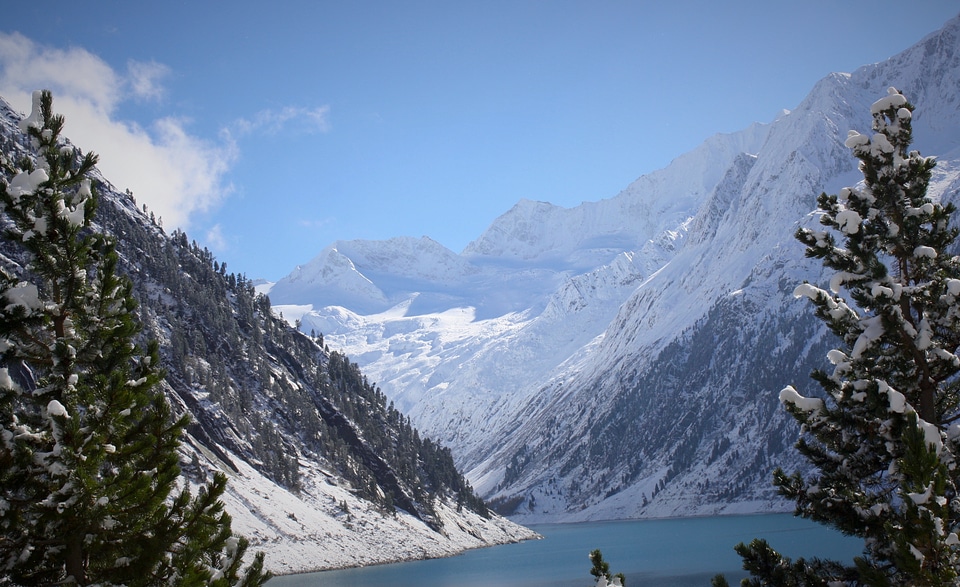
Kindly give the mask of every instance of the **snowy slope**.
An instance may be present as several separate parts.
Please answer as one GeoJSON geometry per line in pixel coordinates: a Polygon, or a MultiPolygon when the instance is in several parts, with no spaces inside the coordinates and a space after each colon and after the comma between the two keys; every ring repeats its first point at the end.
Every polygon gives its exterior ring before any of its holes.
{"type": "MultiPolygon", "coordinates": [[[[275,574],[286,574],[451,556],[470,549],[536,538],[532,532],[497,516],[487,519],[467,510],[459,511],[449,504],[442,505],[438,511],[444,530],[442,534],[403,510],[391,516],[356,496],[352,488],[338,480],[337,476],[311,462],[305,476],[308,481],[300,492],[293,493],[267,479],[242,460],[231,455],[239,468],[230,474],[228,488],[222,500],[233,519],[232,529],[250,540],[250,551],[264,551],[266,566],[275,574]]],[[[209,460],[208,466],[223,469],[222,464],[209,460]]]]}
{"type": "Polygon", "coordinates": [[[896,85],[918,106],[914,120],[916,148],[940,158],[932,194],[952,198],[957,193],[960,126],[958,40],[959,19],[886,62],[823,78],[798,107],[767,124],[712,138],[659,171],[638,179],[615,197],[568,209],[524,199],[459,254],[443,253],[448,271],[438,273],[434,256],[423,257],[423,269],[390,242],[353,244],[352,268],[381,294],[380,304],[325,294],[335,283],[320,278],[328,261],[316,258],[311,288],[301,288],[295,298],[283,294],[298,272],[278,283],[270,294],[277,310],[302,318],[303,330],[323,332],[328,342],[346,350],[416,424],[449,445],[481,494],[498,500],[503,510],[526,522],[783,509],[770,489],[769,472],[776,463],[789,468],[798,464],[791,447],[796,432],[777,404],[776,392],[787,383],[803,386],[812,367],[820,366],[830,343],[806,306],[791,296],[797,282],[821,279],[819,265],[803,258],[803,248],[791,238],[798,224],[814,222],[815,196],[858,181],[855,161],[843,144],[848,129],[870,130],[869,105],[896,85]],[[390,265],[411,270],[404,280],[390,265]]]}

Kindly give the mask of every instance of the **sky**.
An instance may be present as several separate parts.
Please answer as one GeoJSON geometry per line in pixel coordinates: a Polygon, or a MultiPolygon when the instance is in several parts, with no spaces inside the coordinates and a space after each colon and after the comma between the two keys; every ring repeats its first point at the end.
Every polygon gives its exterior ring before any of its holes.
{"type": "Polygon", "coordinates": [[[56,110],[66,117],[65,135],[84,150],[99,153],[102,173],[120,190],[127,189],[159,219],[168,233],[179,227],[234,271],[252,278],[280,279],[337,240],[428,236],[458,253],[520,199],[540,200],[567,207],[612,197],[640,176],[660,168],[714,134],[738,131],[755,122],[771,122],[782,110],[796,107],[820,78],[893,57],[960,13],[957,0],[806,0],[802,2],[685,0],[430,0],[273,1],[171,0],[160,2],[46,0],[7,6],[0,22],[0,94],[20,112],[29,113],[31,90],[51,89],[56,110]]]}

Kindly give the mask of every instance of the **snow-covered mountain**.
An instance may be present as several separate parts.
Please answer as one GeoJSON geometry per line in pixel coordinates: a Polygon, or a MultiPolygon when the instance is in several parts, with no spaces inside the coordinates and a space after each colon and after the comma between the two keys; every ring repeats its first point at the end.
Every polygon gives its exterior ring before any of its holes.
{"type": "Polygon", "coordinates": [[[693,202],[704,197],[717,168],[737,158],[736,147],[759,148],[768,127],[757,125],[740,134],[716,138],[657,173],[639,179],[615,198],[568,209],[523,199],[458,256],[428,238],[337,242],[275,284],[269,292],[275,308],[291,321],[300,319],[303,332],[322,332],[326,340],[348,351],[398,406],[418,422],[429,423],[431,433],[453,448],[461,463],[470,463],[488,453],[488,427],[477,423],[495,421],[508,427],[519,404],[547,378],[549,373],[601,334],[627,295],[675,253],[686,233],[685,223],[694,215],[693,202]]]}
{"type": "MultiPolygon", "coordinates": [[[[181,461],[184,483],[198,484],[220,470],[230,477],[223,500],[233,519],[233,530],[250,538],[251,551],[264,551],[266,567],[277,574],[453,555],[464,550],[535,537],[534,533],[488,511],[457,471],[448,450],[418,432],[345,355],[325,347],[321,338],[305,336],[274,316],[268,302],[245,277],[226,273],[226,267],[179,230],[168,236],[137,207],[132,194],[119,192],[97,172],[92,179],[99,195],[95,228],[117,239],[118,269],[131,278],[145,337],[158,341],[165,376],[161,385],[176,414],[190,414],[191,422],[182,438],[181,461]]],[[[22,117],[0,98],[0,181],[11,181],[10,164],[37,157],[30,140],[17,126],[22,117]]],[[[18,239],[6,238],[9,216],[0,209],[0,270],[7,274],[29,279],[31,263],[18,239]]]]}
{"type": "Polygon", "coordinates": [[[914,147],[940,158],[930,195],[954,200],[960,186],[960,17],[913,47],[883,62],[823,78],[798,107],[769,123],[712,138],[659,171],[643,176],[612,198],[567,209],[525,199],[499,218],[458,256],[428,239],[337,243],[275,285],[270,295],[276,309],[346,350],[416,424],[449,446],[477,489],[517,519],[526,521],[571,520],[783,509],[786,505],[773,494],[769,475],[773,466],[800,467],[792,445],[797,432],[777,402],[777,393],[787,382],[804,387],[809,371],[822,364],[831,341],[807,305],[791,296],[800,281],[824,282],[819,263],[806,259],[793,234],[800,224],[814,223],[815,196],[858,182],[857,163],[843,143],[848,130],[870,131],[869,106],[895,85],[916,105],[914,147]]]}

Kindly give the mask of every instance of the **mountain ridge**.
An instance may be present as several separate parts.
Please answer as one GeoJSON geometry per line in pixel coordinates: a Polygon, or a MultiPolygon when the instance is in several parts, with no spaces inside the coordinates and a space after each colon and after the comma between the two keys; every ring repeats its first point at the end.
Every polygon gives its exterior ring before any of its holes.
{"type": "MultiPolygon", "coordinates": [[[[668,413],[654,403],[647,408],[668,421],[683,421],[687,412],[718,421],[695,434],[693,456],[684,453],[685,436],[660,433],[681,443],[680,448],[661,441],[658,456],[671,464],[655,499],[650,493],[617,514],[625,517],[736,511],[738,501],[775,503],[774,496],[762,483],[775,463],[789,468],[801,466],[782,435],[792,429],[776,406],[775,391],[785,383],[805,381],[808,372],[825,361],[824,335],[792,299],[792,288],[804,279],[827,279],[821,268],[805,258],[791,237],[799,223],[813,223],[814,196],[822,190],[833,191],[852,181],[857,174],[853,159],[842,145],[846,128],[869,128],[869,105],[884,94],[890,79],[908,89],[913,85],[910,73],[897,69],[897,62],[911,62],[910,53],[925,52],[922,44],[889,62],[886,74],[879,65],[848,76],[832,74],[819,83],[799,107],[777,122],[730,208],[725,211],[713,239],[687,238],[689,246],[672,259],[657,276],[663,283],[648,283],[628,300],[588,364],[581,366],[578,388],[622,398],[637,390],[676,407],[668,413]],[[716,413],[726,407],[710,405],[711,390],[729,388],[731,380],[752,394],[737,399],[740,413],[768,413],[767,420],[753,422],[748,436],[716,435],[742,427],[744,417],[716,413]],[[715,350],[705,356],[678,357],[675,343],[687,338],[706,337],[715,350]],[[776,350],[806,342],[812,345],[784,355],[775,378],[769,377],[768,355],[783,355],[776,350]],[[701,495],[703,478],[726,484],[722,499],[701,495]],[[628,373],[611,379],[599,374],[611,365],[634,365],[628,373]],[[753,462],[736,453],[759,441],[766,446],[753,462]],[[729,359],[718,358],[730,339],[740,340],[729,359]],[[726,455],[725,476],[708,467],[726,455]],[[727,438],[727,450],[706,450],[718,438],[727,438]],[[747,480],[758,489],[741,491],[733,480],[747,480]],[[798,328],[806,334],[796,339],[782,334],[798,328]],[[734,305],[749,302],[750,311],[735,312],[734,305]],[[694,396],[670,399],[669,389],[694,396]],[[676,371],[673,381],[664,381],[662,372],[676,371]],[[681,496],[685,493],[699,495],[699,504],[681,496]],[[855,95],[846,88],[859,82],[855,95]]],[[[521,486],[494,489],[503,498],[527,491],[539,495],[548,482],[541,473],[539,485],[527,477],[521,486]]],[[[633,401],[621,400],[621,405],[593,417],[604,422],[620,421],[626,413],[638,414],[633,401]]],[[[568,508],[565,519],[587,519],[612,513],[599,502],[575,513],[568,508]]],[[[956,181],[935,182],[933,197],[956,197],[956,181]]],[[[612,453],[629,460],[629,452],[604,450],[603,439],[590,444],[609,459],[612,453]]],[[[647,415],[634,436],[657,429],[656,419],[647,415]]],[[[949,178],[957,162],[941,159],[940,178],[949,178]]],[[[640,466],[639,478],[657,478],[655,463],[640,466]]],[[[543,508],[519,515],[517,519],[538,519],[548,513],[543,508]]],[[[954,38],[959,21],[954,18],[941,35],[954,38]]],[[[511,451],[514,457],[529,449],[519,446],[505,452],[500,467],[511,451]]],[[[640,446],[657,446],[652,437],[640,446]]],[[[953,74],[937,76],[949,84],[953,74]]],[[[538,427],[536,419],[528,420],[530,429],[538,427]]],[[[470,476],[484,476],[484,467],[470,476]]],[[[583,474],[568,479],[584,482],[583,474]]]]}
{"type": "MultiPolygon", "coordinates": [[[[941,157],[930,195],[955,197],[959,126],[958,16],[913,46],[883,62],[823,77],[797,107],[739,132],[716,135],[656,172],[640,177],[614,197],[569,208],[522,200],[465,248],[460,257],[477,266],[487,288],[455,293],[456,303],[441,307],[393,305],[394,311],[371,315],[350,307],[330,308],[321,297],[309,300],[297,311],[304,329],[317,327],[328,339],[349,350],[411,418],[449,445],[477,489],[517,520],[529,522],[778,510],[788,508],[770,489],[769,471],[774,465],[801,466],[791,447],[796,431],[780,409],[774,392],[787,383],[802,383],[830,348],[822,328],[791,295],[797,282],[827,278],[820,267],[808,260],[791,236],[798,225],[814,223],[815,196],[858,182],[857,164],[843,143],[848,129],[870,129],[869,106],[891,86],[899,87],[915,105],[915,147],[941,157]],[[508,305],[485,301],[494,285],[509,284],[508,305]],[[777,357],[778,372],[771,375],[765,356],[777,357]],[[732,399],[728,406],[710,390],[724,390],[732,399]],[[686,422],[679,432],[667,424],[686,422]]],[[[270,293],[277,309],[286,311],[283,296],[270,293]]]]}

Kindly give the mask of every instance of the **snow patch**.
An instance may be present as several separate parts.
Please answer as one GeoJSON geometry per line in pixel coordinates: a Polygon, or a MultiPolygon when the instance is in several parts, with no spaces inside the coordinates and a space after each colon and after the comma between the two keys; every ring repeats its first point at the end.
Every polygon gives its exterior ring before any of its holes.
{"type": "Polygon", "coordinates": [[[803,412],[821,412],[824,408],[824,401],[818,398],[808,398],[800,394],[791,386],[787,386],[780,391],[779,398],[781,403],[794,405],[803,412]]]}
{"type": "Polygon", "coordinates": [[[48,416],[53,417],[63,417],[68,418],[69,416],[68,412],[61,402],[55,399],[48,402],[46,409],[48,416]]]}

